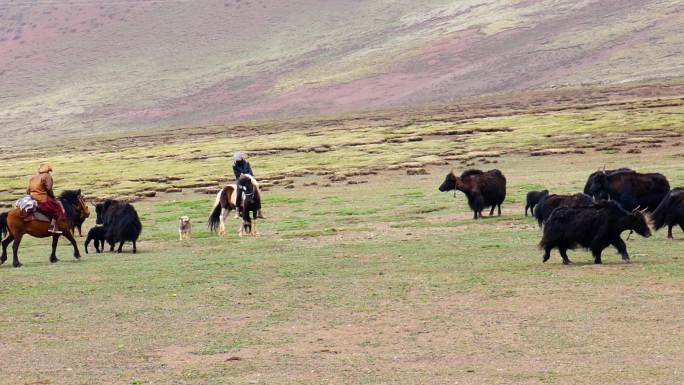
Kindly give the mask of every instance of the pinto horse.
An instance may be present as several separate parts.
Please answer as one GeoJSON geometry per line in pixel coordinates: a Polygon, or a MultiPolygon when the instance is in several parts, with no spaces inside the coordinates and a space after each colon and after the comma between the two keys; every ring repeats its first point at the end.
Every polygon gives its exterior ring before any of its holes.
{"type": "Polygon", "coordinates": [[[217,196],[208,220],[208,224],[210,231],[215,232],[222,236],[226,234],[225,226],[225,222],[231,210],[236,209],[236,201],[237,189],[235,184],[231,184],[226,186],[218,192],[217,196]]]}
{"type": "MultiPolygon", "coordinates": [[[[258,182],[252,177],[244,174],[241,178],[241,185],[245,186],[246,190],[242,195],[243,202],[242,205],[243,208],[241,220],[241,224],[238,230],[238,235],[241,236],[246,234],[257,235],[255,223],[256,215],[261,206],[260,190],[258,182]],[[248,215],[251,211],[253,219],[248,215]]],[[[208,220],[208,224],[210,231],[215,232],[222,236],[226,233],[225,226],[225,222],[230,213],[230,211],[236,209],[237,189],[237,184],[231,184],[224,187],[217,195],[208,220]]]]}
{"type": "Polygon", "coordinates": [[[2,254],[0,257],[0,265],[4,263],[7,259],[7,248],[9,243],[13,241],[13,267],[18,267],[22,266],[18,258],[18,251],[22,238],[26,234],[39,238],[43,238],[52,237],[52,252],[49,259],[51,263],[57,262],[56,249],[60,235],[62,235],[69,240],[74,249],[74,257],[79,260],[81,256],[76,242],[72,234],[71,230],[76,222],[88,209],[80,190],[66,190],[60,194],[59,199],[63,206],[65,211],[65,218],[57,223],[58,228],[63,234],[56,234],[48,232],[49,220],[35,218],[28,222],[24,221],[20,208],[14,208],[7,213],[7,225],[8,235],[2,242],[2,254]]]}
{"type": "Polygon", "coordinates": [[[247,175],[240,176],[240,182],[239,184],[245,187],[245,191],[242,193],[243,197],[241,217],[241,224],[238,233],[239,236],[248,235],[259,236],[256,225],[257,214],[261,206],[261,198],[258,184],[254,178],[247,175]],[[250,219],[250,213],[252,214],[250,219]]]}

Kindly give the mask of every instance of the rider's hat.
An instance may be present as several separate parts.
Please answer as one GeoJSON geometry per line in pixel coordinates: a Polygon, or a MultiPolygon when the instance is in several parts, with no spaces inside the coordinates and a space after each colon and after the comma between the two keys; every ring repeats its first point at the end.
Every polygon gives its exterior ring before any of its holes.
{"type": "Polygon", "coordinates": [[[53,170],[50,164],[45,162],[46,163],[41,163],[38,170],[39,173],[43,173],[52,172],[53,170]]]}

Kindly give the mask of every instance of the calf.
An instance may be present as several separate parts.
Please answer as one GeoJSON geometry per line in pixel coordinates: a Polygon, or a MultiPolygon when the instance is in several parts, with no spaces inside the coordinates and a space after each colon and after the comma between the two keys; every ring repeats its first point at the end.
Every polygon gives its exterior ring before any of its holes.
{"type": "Polygon", "coordinates": [[[673,239],[672,231],[674,226],[679,225],[684,232],[684,188],[675,188],[668,193],[657,208],[652,214],[655,230],[659,230],[667,225],[668,227],[668,239],[673,239]]]}
{"type": "Polygon", "coordinates": [[[531,210],[532,214],[534,214],[534,209],[537,204],[545,197],[549,195],[549,190],[543,190],[541,191],[531,191],[527,193],[525,211],[525,216],[528,217],[528,210],[531,210]]]}
{"type": "Polygon", "coordinates": [[[540,228],[550,216],[554,209],[561,207],[583,207],[590,206],[594,203],[591,197],[582,193],[578,193],[573,195],[560,195],[554,194],[545,196],[537,205],[533,211],[533,214],[537,220],[540,228]]]}
{"type": "Polygon", "coordinates": [[[103,225],[105,230],[105,239],[110,246],[110,251],[113,251],[115,243],[119,243],[117,252],[121,253],[124,242],[128,241],[132,242],[132,249],[133,253],[137,252],[136,243],[142,230],[142,224],[135,209],[131,204],[114,200],[108,200],[97,205],[96,210],[97,218],[96,223],[103,225]]]}
{"type": "Polygon", "coordinates": [[[88,247],[91,241],[94,241],[94,245],[97,253],[104,251],[105,235],[104,226],[95,226],[90,229],[87,236],[85,243],[85,251],[88,255],[88,247]]]}
{"type": "Polygon", "coordinates": [[[641,211],[628,212],[617,203],[613,201],[603,201],[589,207],[581,207],[573,208],[563,207],[555,209],[545,224],[543,237],[540,243],[540,248],[544,249],[543,262],[549,261],[551,249],[558,248],[565,265],[570,263],[567,253],[567,249],[574,249],[579,246],[591,250],[595,263],[600,265],[602,251],[611,244],[616,248],[625,262],[629,262],[629,257],[626,246],[620,235],[626,230],[635,231],[643,237],[650,237],[651,233],[644,215],[641,211]]]}
{"type": "Polygon", "coordinates": [[[478,170],[466,170],[458,178],[452,171],[446,176],[445,180],[439,188],[439,191],[444,192],[454,190],[462,191],[466,196],[470,207],[474,213],[474,219],[481,218],[484,208],[491,206],[490,216],[494,214],[494,209],[498,207],[498,215],[501,216],[501,205],[505,199],[506,191],[506,178],[499,170],[495,169],[485,172],[478,170]]]}

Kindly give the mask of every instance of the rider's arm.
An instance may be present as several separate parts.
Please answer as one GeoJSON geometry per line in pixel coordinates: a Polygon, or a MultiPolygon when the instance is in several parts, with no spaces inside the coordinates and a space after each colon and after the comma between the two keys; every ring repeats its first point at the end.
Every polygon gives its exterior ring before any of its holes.
{"type": "Polygon", "coordinates": [[[236,180],[240,178],[241,172],[237,164],[235,162],[233,165],[233,171],[235,175],[236,180]]]}
{"type": "Polygon", "coordinates": [[[250,174],[248,175],[254,176],[253,171],[252,173],[251,164],[250,166],[249,162],[245,161],[245,174],[250,174]]]}
{"type": "Polygon", "coordinates": [[[45,174],[43,180],[44,187],[47,192],[47,195],[52,198],[55,198],[53,191],[53,181],[52,177],[48,174],[45,174]]]}

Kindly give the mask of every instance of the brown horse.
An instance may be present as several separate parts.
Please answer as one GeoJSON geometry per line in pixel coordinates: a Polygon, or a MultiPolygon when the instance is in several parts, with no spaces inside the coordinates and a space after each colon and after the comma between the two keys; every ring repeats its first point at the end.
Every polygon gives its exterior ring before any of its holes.
{"type": "Polygon", "coordinates": [[[59,200],[62,204],[65,210],[65,219],[58,222],[57,225],[62,234],[56,234],[48,232],[49,223],[49,219],[45,218],[38,218],[41,216],[36,214],[36,218],[29,222],[24,221],[20,208],[15,208],[9,211],[7,217],[7,223],[8,235],[2,242],[2,254],[0,257],[0,265],[4,263],[7,259],[7,248],[9,243],[13,241],[13,267],[18,267],[22,266],[18,258],[18,251],[22,238],[26,234],[39,238],[43,238],[52,237],[52,252],[49,259],[51,263],[57,262],[56,249],[60,235],[62,235],[69,240],[74,249],[74,257],[79,260],[81,256],[76,242],[71,232],[73,226],[82,216],[88,209],[80,190],[66,190],[59,196],[59,200]]]}

